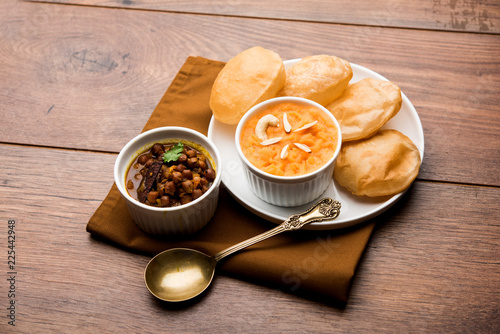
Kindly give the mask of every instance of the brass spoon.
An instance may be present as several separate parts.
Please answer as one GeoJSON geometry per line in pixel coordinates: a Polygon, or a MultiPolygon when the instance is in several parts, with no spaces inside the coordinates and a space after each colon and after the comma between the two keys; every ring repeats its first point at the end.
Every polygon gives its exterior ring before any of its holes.
{"type": "Polygon", "coordinates": [[[340,203],[326,197],[303,213],[293,215],[276,227],[268,231],[230,247],[212,256],[207,255],[196,250],[184,248],[175,248],[164,251],[152,258],[146,267],[144,277],[147,288],[154,296],[164,301],[173,302],[186,301],[199,295],[208,287],[213,279],[216,265],[221,259],[237,251],[285,231],[297,230],[310,223],[336,218],[340,212],[340,203]]]}

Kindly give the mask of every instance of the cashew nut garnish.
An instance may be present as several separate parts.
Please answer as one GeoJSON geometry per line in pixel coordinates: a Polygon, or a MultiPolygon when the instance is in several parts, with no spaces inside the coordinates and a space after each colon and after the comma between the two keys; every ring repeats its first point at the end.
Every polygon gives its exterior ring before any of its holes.
{"type": "Polygon", "coordinates": [[[266,131],[268,126],[275,126],[279,127],[279,119],[273,115],[269,114],[263,116],[258,122],[255,129],[255,133],[260,140],[265,142],[268,138],[267,133],[266,131]]]}

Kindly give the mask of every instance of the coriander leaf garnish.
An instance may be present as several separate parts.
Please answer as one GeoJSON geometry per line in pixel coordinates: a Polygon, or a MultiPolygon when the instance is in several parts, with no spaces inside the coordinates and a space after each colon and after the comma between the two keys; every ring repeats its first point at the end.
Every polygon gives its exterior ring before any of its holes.
{"type": "Polygon", "coordinates": [[[177,161],[180,156],[182,155],[182,152],[184,148],[183,144],[180,142],[176,144],[171,148],[171,149],[164,153],[162,157],[165,164],[171,161],[177,161]]]}

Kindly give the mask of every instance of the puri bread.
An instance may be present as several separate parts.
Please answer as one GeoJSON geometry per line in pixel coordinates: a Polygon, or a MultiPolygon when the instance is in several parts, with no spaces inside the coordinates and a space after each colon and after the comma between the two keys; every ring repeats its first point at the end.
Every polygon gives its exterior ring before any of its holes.
{"type": "Polygon", "coordinates": [[[355,195],[371,197],[393,195],[405,190],[414,180],[418,174],[421,162],[421,158],[418,150],[414,143],[406,136],[396,130],[381,130],[371,137],[364,139],[343,143],[341,150],[337,159],[334,171],[334,177],[340,185],[346,188],[355,195]]]}
{"type": "Polygon", "coordinates": [[[398,113],[402,104],[402,100],[400,88],[392,82],[370,78],[367,78],[348,86],[339,98],[325,107],[336,117],[341,129],[343,141],[355,140],[370,136],[379,130],[384,124],[398,113]]]}
{"type": "Polygon", "coordinates": [[[285,85],[278,95],[283,96],[293,96],[306,98],[314,101],[324,106],[336,99],[344,90],[347,86],[353,75],[352,69],[349,62],[338,57],[326,55],[316,55],[303,58],[291,67],[287,69],[285,85]]]}
{"type": "Polygon", "coordinates": [[[215,119],[221,122],[229,124],[236,124],[246,112],[253,106],[263,101],[276,96],[277,92],[283,87],[285,80],[285,69],[281,58],[278,54],[261,47],[253,47],[240,53],[230,60],[225,65],[218,75],[212,87],[209,105],[212,110],[215,119]]]}

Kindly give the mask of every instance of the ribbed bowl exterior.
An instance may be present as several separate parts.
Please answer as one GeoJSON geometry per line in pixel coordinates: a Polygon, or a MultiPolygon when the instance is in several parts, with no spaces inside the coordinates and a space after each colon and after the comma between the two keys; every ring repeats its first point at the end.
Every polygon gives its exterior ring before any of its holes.
{"type": "Polygon", "coordinates": [[[173,211],[166,209],[162,211],[149,211],[142,208],[127,201],[128,208],[134,222],[145,232],[152,235],[183,235],[193,233],[203,228],[211,219],[214,215],[217,207],[218,201],[219,188],[213,190],[207,197],[197,205],[186,209],[178,209],[173,211]]]}
{"type": "Polygon", "coordinates": [[[323,106],[313,101],[307,99],[296,97],[278,97],[267,100],[256,105],[247,112],[243,116],[239,122],[235,134],[235,139],[236,147],[250,189],[256,196],[264,201],[273,205],[285,207],[292,207],[306,204],[316,199],[321,196],[332,182],[333,172],[335,166],[335,162],[340,151],[342,140],[340,127],[334,116],[323,106]],[[326,162],[323,166],[316,170],[304,175],[292,176],[280,176],[272,175],[261,170],[256,167],[245,157],[240,144],[242,130],[248,120],[256,114],[270,107],[284,102],[288,102],[315,107],[322,111],[326,116],[330,118],[334,124],[337,131],[337,142],[331,159],[326,162]]]}
{"type": "Polygon", "coordinates": [[[315,177],[298,183],[280,183],[267,180],[255,174],[247,168],[244,168],[248,184],[252,192],[258,197],[264,201],[274,205],[286,207],[299,206],[310,202],[316,199],[324,193],[332,180],[334,165],[315,175],[315,177]]]}

